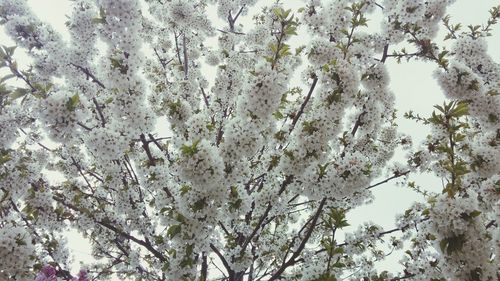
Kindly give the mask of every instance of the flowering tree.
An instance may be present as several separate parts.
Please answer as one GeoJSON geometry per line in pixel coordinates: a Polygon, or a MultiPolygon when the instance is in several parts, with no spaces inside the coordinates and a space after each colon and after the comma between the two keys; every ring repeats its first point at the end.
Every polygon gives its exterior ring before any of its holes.
{"type": "Polygon", "coordinates": [[[409,1],[384,0],[379,3],[371,0],[308,1],[298,10],[287,9],[286,3],[270,2],[252,18],[252,26],[241,24],[257,0],[144,0],[75,0],[67,25],[71,38],[67,43],[48,25],[37,20],[23,0],[3,0],[0,4],[0,21],[17,45],[0,47],[0,66],[4,70],[0,86],[0,280],[106,280],[111,276],[141,280],[342,280],[498,280],[500,168],[500,67],[487,53],[485,39],[500,16],[500,7],[491,8],[486,24],[464,28],[444,14],[451,0],[409,1]],[[411,140],[397,132],[396,115],[385,62],[390,59],[405,61],[421,60],[436,64],[436,77],[448,100],[427,118],[408,111],[406,117],[430,126],[433,131],[419,149],[409,152],[407,165],[389,165],[395,148],[408,146],[411,140]],[[393,179],[404,179],[416,172],[430,172],[443,179],[443,186],[425,190],[409,180],[406,184],[429,199],[410,208],[397,219],[397,228],[386,230],[370,222],[339,239],[338,234],[349,224],[345,213],[371,200],[371,189],[393,179]],[[77,230],[92,243],[92,255],[97,259],[77,275],[70,273],[64,235],[68,227],[77,230]],[[385,250],[404,249],[403,270],[380,270],[374,265],[386,255],[385,250]],[[16,46],[31,55],[31,67],[21,68],[16,62],[16,46]],[[381,12],[381,32],[365,33],[368,19],[381,12]],[[444,49],[434,38],[441,24],[453,46],[444,49]],[[215,26],[206,14],[214,8],[225,26],[215,26]],[[158,128],[168,127],[172,135],[158,135],[158,128]],[[291,42],[300,36],[306,44],[294,46],[291,42]],[[213,46],[207,43],[214,36],[219,42],[213,46]],[[291,79],[299,72],[302,81],[291,79]]]}

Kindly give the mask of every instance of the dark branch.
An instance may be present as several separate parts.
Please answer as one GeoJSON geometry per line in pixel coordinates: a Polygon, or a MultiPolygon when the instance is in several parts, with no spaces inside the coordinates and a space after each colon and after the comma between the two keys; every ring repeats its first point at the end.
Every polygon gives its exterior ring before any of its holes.
{"type": "Polygon", "coordinates": [[[185,75],[184,79],[187,80],[188,78],[188,57],[187,53],[186,38],[185,33],[183,33],[183,49],[184,61],[183,63],[184,77],[185,75]]]}
{"type": "Polygon", "coordinates": [[[87,79],[91,78],[94,83],[98,84],[101,88],[105,89],[106,88],[103,83],[98,80],[88,69],[83,67],[79,65],[73,64],[75,63],[69,63],[84,73],[87,77],[87,79]]]}
{"type": "Polygon", "coordinates": [[[206,107],[209,108],[209,104],[208,97],[205,92],[203,88],[201,87],[200,87],[202,95],[203,96],[206,107]]]}
{"type": "MultiPolygon", "coordinates": [[[[155,249],[149,241],[145,241],[137,238],[119,229],[110,223],[104,220],[100,221],[97,220],[90,215],[88,216],[98,224],[116,233],[116,234],[121,235],[126,238],[144,247],[162,262],[166,262],[167,261],[166,257],[162,255],[159,251],[155,249]]],[[[52,196],[54,200],[71,209],[78,212],[81,212],[79,208],[63,200],[61,195],[56,196],[52,196]]]]}
{"type": "Polygon", "coordinates": [[[284,262],[280,268],[272,275],[268,281],[273,281],[281,278],[281,274],[290,266],[294,265],[297,261],[296,262],[296,258],[300,255],[312,234],[321,213],[324,205],[326,202],[326,198],[323,198],[319,205],[317,210],[312,219],[309,227],[305,235],[297,249],[294,252],[288,261],[284,262]]]}
{"type": "Polygon", "coordinates": [[[212,244],[210,244],[210,247],[219,258],[224,266],[228,273],[232,271],[232,270],[229,264],[220,251],[212,244]]]}
{"type": "Polygon", "coordinates": [[[101,126],[104,127],[105,127],[106,122],[102,111],[102,108],[97,101],[95,97],[93,97],[92,100],[93,102],[96,107],[96,108],[101,120],[101,126]]]}
{"type": "Polygon", "coordinates": [[[301,105],[301,106],[298,112],[293,119],[292,122],[289,132],[292,132],[296,124],[303,113],[305,108],[307,105],[313,92],[318,80],[318,76],[314,75],[313,82],[306,97],[301,105]]]}
{"type": "Polygon", "coordinates": [[[385,63],[386,60],[388,56],[388,49],[389,45],[387,44],[384,46],[382,58],[381,57],[380,62],[385,63]]]}
{"type": "Polygon", "coordinates": [[[93,190],[93,189],[90,183],[85,176],[80,165],[78,164],[74,158],[74,157],[71,156],[72,164],[76,167],[78,171],[85,181],[88,187],[92,190],[93,190]]]}
{"type": "Polygon", "coordinates": [[[366,188],[366,189],[370,189],[382,184],[386,183],[393,179],[395,179],[406,175],[411,172],[408,170],[409,171],[401,172],[395,172],[394,175],[386,179],[375,184],[371,185],[367,187],[366,188]]]}
{"type": "Polygon", "coordinates": [[[363,125],[363,122],[362,124],[361,120],[366,113],[366,111],[363,111],[358,117],[353,128],[351,132],[351,135],[354,136],[361,125],[363,125]]]}
{"type": "Polygon", "coordinates": [[[156,160],[153,156],[151,152],[149,147],[149,143],[146,139],[144,134],[141,134],[140,137],[141,143],[142,141],[142,146],[145,151],[149,161],[149,165],[151,166],[155,166],[156,164],[156,160]]]}

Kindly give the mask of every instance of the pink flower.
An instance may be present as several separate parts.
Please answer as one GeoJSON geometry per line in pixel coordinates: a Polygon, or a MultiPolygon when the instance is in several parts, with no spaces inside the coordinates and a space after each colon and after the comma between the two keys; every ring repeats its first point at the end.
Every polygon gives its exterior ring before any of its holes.
{"type": "Polygon", "coordinates": [[[38,274],[35,280],[36,281],[57,281],[56,270],[55,268],[50,265],[47,265],[42,268],[42,269],[38,274]]]}
{"type": "Polygon", "coordinates": [[[86,270],[81,269],[76,278],[75,276],[71,281],[89,281],[88,275],[86,271],[86,270]]]}

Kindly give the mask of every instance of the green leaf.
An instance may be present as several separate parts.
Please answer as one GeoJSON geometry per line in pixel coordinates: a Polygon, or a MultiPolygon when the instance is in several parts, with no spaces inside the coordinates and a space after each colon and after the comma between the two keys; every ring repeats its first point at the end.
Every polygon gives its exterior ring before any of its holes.
{"type": "Polygon", "coordinates": [[[439,244],[442,252],[448,254],[446,255],[450,255],[456,252],[461,251],[465,242],[465,236],[466,235],[462,234],[460,235],[454,236],[442,239],[439,244]]]}
{"type": "Polygon", "coordinates": [[[278,120],[283,119],[284,117],[284,115],[279,111],[275,111],[272,115],[278,120]]]}
{"type": "Polygon", "coordinates": [[[281,8],[274,8],[272,12],[273,12],[274,15],[280,19],[283,18],[283,9],[281,8]]]}
{"type": "Polygon", "coordinates": [[[325,165],[318,164],[317,167],[318,165],[318,177],[319,179],[323,178],[326,174],[326,170],[329,164],[330,163],[326,163],[325,165]]]}
{"type": "Polygon", "coordinates": [[[295,49],[295,55],[299,55],[305,48],[305,46],[301,46],[295,49]]]}
{"type": "Polygon", "coordinates": [[[439,244],[441,251],[444,253],[448,244],[448,243],[447,239],[442,239],[439,244]]]}
{"type": "Polygon", "coordinates": [[[278,49],[276,48],[278,48],[276,44],[272,43],[270,44],[269,45],[269,46],[272,52],[275,53],[276,53],[278,49]]]}
{"type": "Polygon", "coordinates": [[[292,160],[295,160],[295,156],[292,151],[290,151],[286,149],[284,149],[283,154],[292,160]]]}
{"type": "Polygon", "coordinates": [[[269,56],[264,56],[264,59],[268,62],[272,63],[274,60],[274,58],[269,56]]]}
{"type": "Polygon", "coordinates": [[[69,98],[68,97],[68,101],[66,103],[66,108],[70,111],[75,111],[75,110],[78,105],[80,101],[79,99],[79,95],[77,94],[76,94],[69,98]]]}
{"type": "Polygon", "coordinates": [[[102,18],[93,18],[92,21],[92,23],[98,24],[102,24],[106,23],[106,20],[102,18]]]}
{"type": "Polygon", "coordinates": [[[182,226],[180,225],[173,225],[169,227],[167,231],[167,235],[169,238],[173,238],[174,237],[181,232],[182,228],[182,226]]]}
{"type": "Polygon", "coordinates": [[[199,144],[200,140],[196,140],[190,145],[182,145],[181,148],[181,153],[185,156],[189,156],[189,157],[194,155],[198,152],[197,145],[199,144]]]}
{"type": "Polygon", "coordinates": [[[276,155],[272,155],[271,158],[270,163],[268,169],[268,171],[272,170],[274,168],[278,165],[280,160],[280,156],[276,155]]]}
{"type": "Polygon", "coordinates": [[[337,281],[336,277],[334,275],[330,275],[330,274],[331,273],[328,272],[324,273],[317,278],[312,281],[337,281]]]}
{"type": "Polygon", "coordinates": [[[154,240],[156,244],[163,244],[164,242],[164,240],[162,236],[158,235],[156,235],[155,237],[154,235],[154,240]]]}
{"type": "Polygon", "coordinates": [[[180,194],[181,196],[186,194],[187,193],[191,190],[191,187],[188,185],[185,184],[181,186],[180,190],[180,194]]]}
{"type": "Polygon", "coordinates": [[[16,88],[9,96],[10,99],[13,100],[17,99],[24,96],[29,93],[29,91],[28,89],[20,88],[16,88]]]}
{"type": "Polygon", "coordinates": [[[457,104],[454,109],[450,112],[450,116],[458,118],[462,116],[468,115],[468,103],[463,101],[462,101],[458,103],[457,104]]]}
{"type": "Polygon", "coordinates": [[[0,83],[2,83],[9,79],[15,78],[17,76],[13,74],[9,74],[5,76],[0,79],[0,83]]]}
{"type": "MultiPolygon", "coordinates": [[[[284,19],[288,18],[289,14],[290,16],[291,9],[287,9],[289,10],[284,11],[283,16],[283,18],[286,18],[284,19]]],[[[293,14],[292,17],[293,19],[293,14]]]]}
{"type": "Polygon", "coordinates": [[[206,205],[207,207],[207,204],[205,198],[203,198],[199,200],[194,203],[191,207],[191,208],[194,212],[202,210],[206,205]]]}
{"type": "Polygon", "coordinates": [[[440,112],[445,113],[445,109],[442,107],[438,105],[434,105],[434,108],[438,109],[440,112]]]}
{"type": "Polygon", "coordinates": [[[328,214],[328,215],[332,220],[333,225],[337,228],[341,229],[341,228],[349,226],[349,225],[345,219],[345,210],[338,208],[331,208],[329,213],[328,214]]]}
{"type": "Polygon", "coordinates": [[[332,267],[339,268],[345,267],[345,264],[344,263],[336,262],[336,263],[332,265],[332,267]]]}
{"type": "Polygon", "coordinates": [[[6,153],[2,153],[0,156],[0,165],[2,165],[7,162],[11,160],[12,159],[8,153],[9,152],[4,152],[6,153]]]}
{"type": "Polygon", "coordinates": [[[297,35],[296,29],[298,29],[295,26],[292,25],[288,26],[285,30],[285,34],[288,35],[297,35]]]}
{"type": "Polygon", "coordinates": [[[319,128],[315,127],[314,125],[315,121],[303,121],[302,126],[303,124],[302,128],[304,132],[308,133],[308,135],[312,135],[315,132],[319,131],[319,128]]]}
{"type": "Polygon", "coordinates": [[[43,98],[47,95],[53,86],[54,85],[50,83],[44,84],[38,83],[34,83],[33,86],[37,91],[38,92],[34,95],[36,96],[38,95],[43,98]]]}

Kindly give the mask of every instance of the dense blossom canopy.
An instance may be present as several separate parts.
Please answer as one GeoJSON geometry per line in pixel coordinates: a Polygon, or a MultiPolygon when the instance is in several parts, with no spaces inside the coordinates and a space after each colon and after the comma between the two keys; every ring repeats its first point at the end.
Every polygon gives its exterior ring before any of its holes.
{"type": "Polygon", "coordinates": [[[0,46],[0,280],[107,280],[112,277],[139,280],[347,280],[498,280],[500,168],[500,65],[489,56],[485,39],[500,16],[500,7],[494,7],[483,25],[462,27],[445,14],[452,0],[338,0],[334,1],[306,0],[301,9],[289,9],[284,1],[237,0],[72,0],[73,11],[66,24],[71,38],[63,39],[50,25],[37,19],[24,0],[1,0],[0,22],[16,46],[0,46]],[[426,118],[409,111],[405,117],[429,126],[432,132],[420,146],[412,150],[410,139],[397,131],[396,112],[385,60],[408,61],[420,60],[436,66],[435,76],[447,100],[426,118]],[[372,189],[386,182],[423,172],[442,178],[443,185],[424,189],[410,180],[404,183],[427,199],[400,213],[395,229],[385,229],[373,223],[365,223],[353,232],[345,233],[349,211],[373,200],[372,189]],[[72,272],[65,234],[69,226],[91,242],[94,262],[84,265],[79,273],[72,272]],[[393,251],[402,251],[402,270],[380,269],[376,263],[393,251]],[[390,160],[398,147],[408,150],[408,163],[395,165],[390,160]],[[29,67],[17,63],[17,54],[24,52],[30,56],[29,67]],[[448,46],[435,39],[440,27],[445,29],[448,46]],[[368,33],[366,27],[378,18],[381,30],[368,33]],[[207,15],[215,10],[221,25],[207,15]]]}

